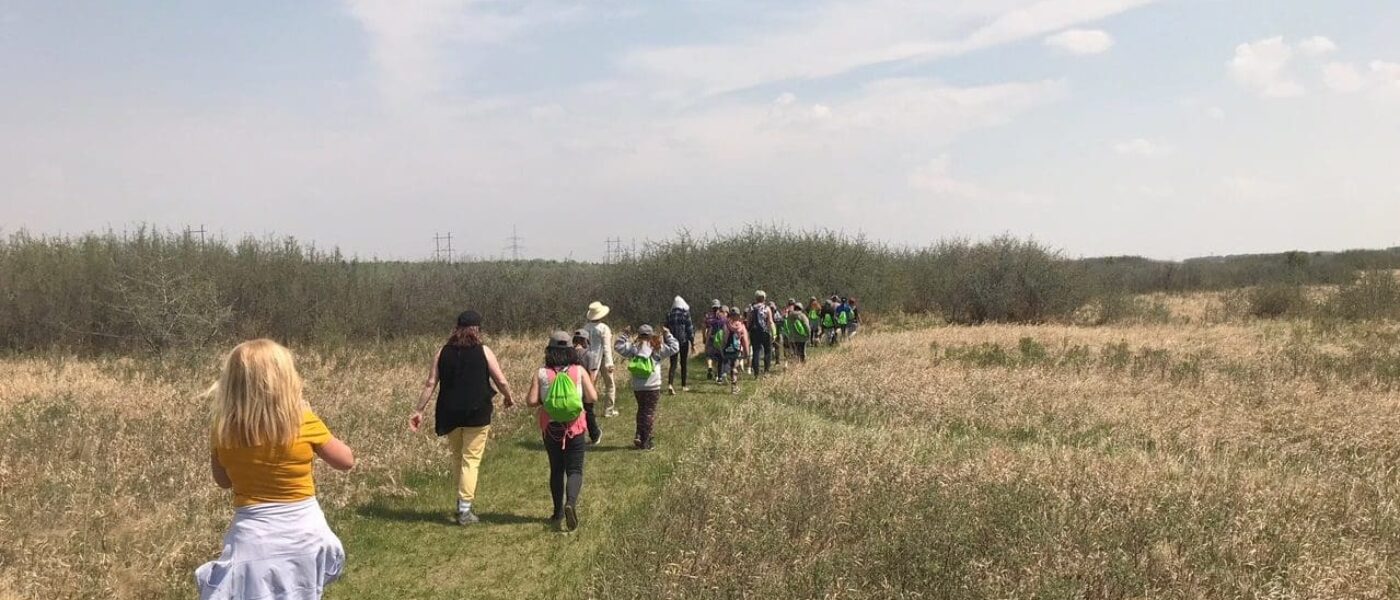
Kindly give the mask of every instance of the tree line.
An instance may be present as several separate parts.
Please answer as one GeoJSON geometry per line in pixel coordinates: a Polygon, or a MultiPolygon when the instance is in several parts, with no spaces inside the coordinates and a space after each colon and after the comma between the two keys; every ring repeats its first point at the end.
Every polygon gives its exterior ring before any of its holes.
{"type": "Polygon", "coordinates": [[[716,298],[727,304],[741,302],[759,288],[780,299],[840,294],[859,297],[865,315],[889,312],[936,313],[952,323],[1039,322],[1066,318],[1094,299],[1113,294],[1214,289],[1270,284],[1347,283],[1361,270],[1400,268],[1398,249],[1327,254],[1294,253],[1167,262],[1131,257],[1072,259],[1038,242],[1007,237],[975,242],[955,239],[920,248],[897,247],[829,231],[801,231],[755,226],[733,234],[702,239],[682,234],[612,264],[566,261],[409,262],[362,260],[291,239],[202,240],[150,228],[67,237],[36,236],[20,231],[0,240],[0,347],[10,350],[57,348],[84,351],[161,349],[264,336],[292,342],[328,343],[444,332],[464,306],[487,314],[488,328],[499,331],[537,330],[581,321],[584,308],[592,299],[606,302],[621,322],[660,321],[677,293],[699,307],[716,298]]]}

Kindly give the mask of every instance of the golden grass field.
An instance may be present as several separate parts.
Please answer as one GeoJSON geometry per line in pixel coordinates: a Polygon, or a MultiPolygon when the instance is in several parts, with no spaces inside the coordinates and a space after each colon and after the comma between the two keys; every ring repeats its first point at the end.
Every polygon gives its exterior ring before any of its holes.
{"type": "MultiPolygon", "coordinates": [[[[1213,296],[1158,298],[1172,315],[1156,322],[1097,327],[1063,325],[948,327],[909,322],[864,333],[848,345],[763,382],[756,392],[704,421],[680,424],[697,432],[647,492],[646,516],[611,523],[573,596],[621,598],[1400,598],[1400,441],[1400,327],[1392,323],[1322,326],[1303,321],[1262,321],[1219,317],[1213,296]]],[[[0,362],[0,598],[187,597],[191,569],[215,554],[229,513],[226,496],[208,481],[204,406],[196,395],[214,379],[218,351],[184,359],[10,357],[0,362]]],[[[356,451],[361,463],[349,476],[318,470],[321,501],[331,514],[378,497],[413,495],[412,474],[445,472],[437,439],[404,434],[403,421],[437,339],[297,351],[312,405],[356,451]]],[[[533,340],[490,340],[515,382],[523,382],[538,358],[533,340]]],[[[505,418],[493,436],[527,435],[527,418],[505,418]]]]}

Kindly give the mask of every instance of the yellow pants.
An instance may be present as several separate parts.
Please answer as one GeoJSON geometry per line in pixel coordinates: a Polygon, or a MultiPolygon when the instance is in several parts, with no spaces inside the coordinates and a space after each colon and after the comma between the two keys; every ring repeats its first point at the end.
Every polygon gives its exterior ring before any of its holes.
{"type": "Polygon", "coordinates": [[[490,425],[479,427],[460,427],[453,430],[448,434],[448,440],[454,456],[454,460],[457,471],[458,497],[461,501],[470,502],[474,500],[480,464],[489,435],[490,425]]]}

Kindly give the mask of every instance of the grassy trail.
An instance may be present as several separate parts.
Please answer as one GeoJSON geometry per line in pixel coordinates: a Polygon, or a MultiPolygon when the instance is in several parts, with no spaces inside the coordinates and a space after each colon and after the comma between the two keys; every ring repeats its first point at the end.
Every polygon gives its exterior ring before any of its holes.
{"type": "MultiPolygon", "coordinates": [[[[464,528],[451,523],[450,513],[455,501],[455,483],[446,470],[409,475],[403,483],[413,492],[408,495],[379,497],[366,505],[330,512],[329,519],[346,546],[349,564],[346,577],[329,588],[328,598],[548,598],[581,596],[594,566],[616,546],[616,532],[630,529],[618,526],[632,519],[653,519],[647,511],[681,455],[710,423],[721,422],[731,409],[748,400],[757,384],[750,378],[742,379],[743,394],[731,396],[729,387],[692,379],[692,392],[662,397],[658,411],[654,452],[632,450],[636,406],[623,369],[619,369],[618,417],[600,420],[605,433],[602,443],[588,451],[580,507],[581,529],[568,535],[551,531],[547,519],[552,509],[548,486],[548,461],[531,411],[520,410],[498,417],[482,466],[475,506],[482,523],[464,528]]],[[[705,369],[703,358],[692,362],[691,372],[703,379],[705,369]]],[[[450,457],[443,443],[442,463],[450,466],[450,457]]]]}

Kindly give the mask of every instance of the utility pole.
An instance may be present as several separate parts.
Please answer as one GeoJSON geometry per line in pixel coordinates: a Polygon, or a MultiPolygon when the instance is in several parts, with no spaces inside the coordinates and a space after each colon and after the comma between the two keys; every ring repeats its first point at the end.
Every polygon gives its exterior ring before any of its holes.
{"type": "Polygon", "coordinates": [[[442,262],[452,262],[455,256],[452,244],[452,233],[449,232],[445,235],[441,235],[435,232],[434,237],[434,260],[442,262]]]}
{"type": "Polygon", "coordinates": [[[507,238],[508,243],[507,250],[511,252],[512,261],[518,261],[520,258],[520,252],[523,248],[520,243],[522,239],[518,234],[517,228],[513,225],[512,230],[512,235],[507,238]]]}
{"type": "Polygon", "coordinates": [[[186,227],[185,232],[186,237],[192,237],[196,232],[199,236],[201,246],[205,245],[205,237],[206,231],[205,227],[202,223],[197,231],[189,226],[186,227]]]}
{"type": "Polygon", "coordinates": [[[614,264],[621,261],[623,251],[622,240],[619,238],[609,238],[604,241],[606,246],[605,261],[609,264],[614,264]]]}

